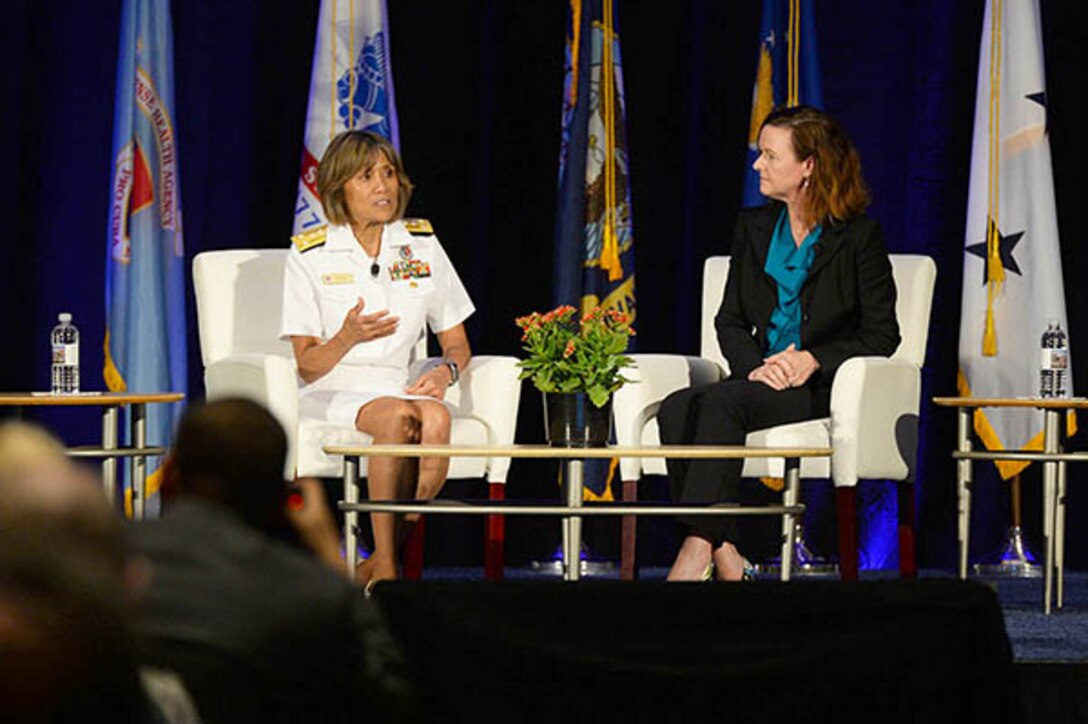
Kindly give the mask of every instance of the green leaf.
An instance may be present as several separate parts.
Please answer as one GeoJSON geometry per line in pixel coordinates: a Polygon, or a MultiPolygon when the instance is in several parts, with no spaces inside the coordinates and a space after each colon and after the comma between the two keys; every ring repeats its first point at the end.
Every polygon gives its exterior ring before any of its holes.
{"type": "Polygon", "coordinates": [[[587,390],[587,394],[590,400],[596,407],[601,408],[607,403],[610,396],[609,391],[602,386],[596,385],[587,390]]]}

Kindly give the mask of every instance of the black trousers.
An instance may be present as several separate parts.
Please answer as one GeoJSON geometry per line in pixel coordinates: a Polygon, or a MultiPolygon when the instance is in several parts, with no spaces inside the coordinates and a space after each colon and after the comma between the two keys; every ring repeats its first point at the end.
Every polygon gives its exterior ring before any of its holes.
{"type": "MultiPolygon", "coordinates": [[[[761,382],[731,379],[715,383],[688,388],[669,395],[663,402],[657,416],[661,441],[665,444],[721,444],[744,445],[747,433],[774,426],[827,416],[830,392],[826,387],[815,388],[808,386],[777,391],[761,382]]],[[[690,504],[739,501],[738,493],[743,461],[716,459],[698,460],[668,459],[667,463],[670,493],[674,502],[690,504]]],[[[705,537],[717,547],[723,541],[739,544],[737,518],[730,516],[678,517],[688,533],[705,537]]]]}

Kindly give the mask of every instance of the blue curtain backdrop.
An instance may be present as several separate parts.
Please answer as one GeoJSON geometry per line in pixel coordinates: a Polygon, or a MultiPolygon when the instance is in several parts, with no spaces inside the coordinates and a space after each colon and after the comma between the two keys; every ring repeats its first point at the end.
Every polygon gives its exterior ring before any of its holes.
{"type": "MultiPolygon", "coordinates": [[[[468,325],[476,350],[517,355],[516,311],[546,307],[551,299],[559,113],[567,3],[472,0],[443,4],[398,0],[389,6],[403,155],[417,188],[410,213],[431,219],[480,308],[468,325]]],[[[9,0],[0,32],[0,138],[6,159],[0,167],[0,215],[4,220],[0,290],[6,321],[5,354],[0,355],[0,390],[43,389],[47,383],[47,335],[58,310],[72,311],[81,331],[84,387],[96,388],[102,364],[103,268],[120,1],[9,0]]],[[[698,288],[703,257],[726,252],[739,199],[761,4],[688,0],[673,4],[624,2],[621,13],[634,224],[639,234],[639,350],[693,352],[697,349],[698,288]]],[[[826,108],[841,118],[860,148],[875,199],[871,214],[883,222],[891,251],[931,254],[939,269],[923,396],[954,393],[967,181],[982,2],[820,0],[817,19],[826,108]]],[[[185,230],[188,256],[213,248],[284,246],[290,232],[318,3],[187,0],[173,3],[177,125],[184,166],[185,230]]],[[[1050,133],[1073,355],[1088,348],[1088,285],[1077,282],[1088,269],[1077,212],[1088,185],[1079,163],[1088,150],[1075,108],[1088,64],[1088,12],[1077,4],[1043,0],[1050,133]]],[[[923,405],[919,497],[919,553],[922,565],[951,567],[954,557],[954,471],[948,454],[955,435],[952,414],[923,405]]],[[[976,475],[975,555],[998,548],[1007,518],[1008,494],[990,473],[976,475]]],[[[1076,482],[1087,472],[1074,466],[1070,484],[1069,565],[1088,567],[1088,497],[1076,482]]],[[[546,520],[509,526],[510,562],[550,555],[557,534],[546,520]]],[[[513,470],[508,496],[554,494],[554,469],[526,461],[513,470]]],[[[94,411],[42,415],[72,443],[92,441],[100,434],[94,411]]],[[[664,520],[640,535],[640,555],[651,563],[669,559],[675,542],[664,520]]],[[[518,439],[541,439],[539,399],[525,394],[518,439]]],[[[1028,470],[1024,496],[1029,534],[1038,545],[1038,472],[1028,470]]],[[[202,372],[189,290],[190,394],[200,396],[202,372]]],[[[808,529],[815,548],[832,546],[829,524],[808,529]]],[[[593,548],[607,553],[616,536],[602,527],[593,548]]]]}

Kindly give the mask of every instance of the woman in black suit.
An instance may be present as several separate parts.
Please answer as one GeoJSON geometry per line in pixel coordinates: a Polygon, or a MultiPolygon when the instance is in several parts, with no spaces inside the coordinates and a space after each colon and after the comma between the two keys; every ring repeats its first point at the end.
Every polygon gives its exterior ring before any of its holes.
{"type": "MultiPolygon", "coordinates": [[[[663,443],[744,444],[747,432],[828,415],[832,379],[841,362],[856,355],[891,355],[900,343],[895,311],[896,291],[880,225],[863,213],[870,200],[857,152],[838,122],[822,111],[802,106],[773,111],[762,124],[755,170],[760,173],[760,191],[772,201],[764,207],[741,210],[731,248],[732,260],[722,304],[715,320],[719,343],[731,369],[729,380],[685,389],[666,397],[657,415],[663,443]]],[[[681,517],[686,533],[668,580],[739,580],[751,575],[750,565],[739,551],[734,517],[681,517]]],[[[742,467],[740,460],[669,460],[669,481],[673,500],[687,504],[735,501],[742,467]]]]}

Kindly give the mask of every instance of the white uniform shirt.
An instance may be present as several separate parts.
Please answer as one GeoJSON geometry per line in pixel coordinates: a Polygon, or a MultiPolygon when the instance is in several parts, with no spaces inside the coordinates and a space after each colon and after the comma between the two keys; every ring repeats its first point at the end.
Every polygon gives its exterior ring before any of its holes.
{"type": "Polygon", "coordinates": [[[313,336],[325,343],[339,331],[348,312],[363,298],[363,314],[372,314],[384,309],[399,319],[397,331],[391,336],[356,344],[329,373],[311,383],[300,383],[300,413],[352,425],[360,406],[379,396],[414,397],[404,394],[413,347],[428,328],[439,333],[462,323],[476,309],[437,238],[432,233],[412,235],[401,220],[385,225],[378,257],[371,260],[356,240],[349,226],[328,225],[325,242],[300,252],[298,246],[291,246],[285,269],[281,338],[313,336]],[[370,273],[376,261],[378,275],[370,273]]]}

